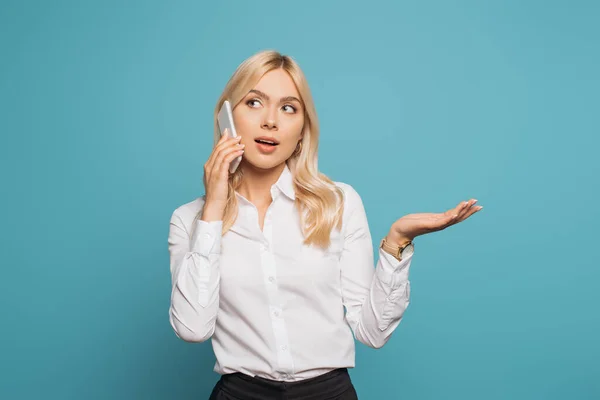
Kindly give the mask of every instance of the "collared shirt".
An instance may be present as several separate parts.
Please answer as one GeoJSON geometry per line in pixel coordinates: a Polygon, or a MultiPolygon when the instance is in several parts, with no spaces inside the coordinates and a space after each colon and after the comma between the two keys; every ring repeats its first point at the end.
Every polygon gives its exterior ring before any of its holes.
{"type": "Polygon", "coordinates": [[[294,206],[295,197],[292,174],[287,164],[278,180],[271,188],[272,202],[267,209],[262,230],[259,225],[257,208],[237,192],[239,211],[237,221],[225,235],[221,235],[222,221],[208,222],[195,218],[203,206],[204,196],[179,207],[172,213],[168,242],[172,280],[172,292],[169,313],[170,323],[178,337],[189,342],[203,342],[210,338],[216,358],[214,371],[223,374],[238,372],[274,380],[296,381],[317,376],[337,368],[355,367],[355,338],[369,347],[379,348],[387,342],[399,323],[409,303],[410,290],[409,273],[412,253],[404,254],[401,262],[381,249],[374,269],[373,244],[361,196],[348,183],[334,182],[345,193],[342,229],[332,229],[331,244],[327,249],[304,245],[299,215],[294,206]]]}

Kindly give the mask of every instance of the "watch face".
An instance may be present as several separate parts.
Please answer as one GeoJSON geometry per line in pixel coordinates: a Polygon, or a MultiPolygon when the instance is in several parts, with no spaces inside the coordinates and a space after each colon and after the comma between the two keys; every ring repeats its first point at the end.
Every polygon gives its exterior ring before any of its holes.
{"type": "Polygon", "coordinates": [[[413,254],[414,252],[414,246],[412,243],[407,246],[406,246],[402,252],[402,257],[403,259],[408,256],[413,254]]]}

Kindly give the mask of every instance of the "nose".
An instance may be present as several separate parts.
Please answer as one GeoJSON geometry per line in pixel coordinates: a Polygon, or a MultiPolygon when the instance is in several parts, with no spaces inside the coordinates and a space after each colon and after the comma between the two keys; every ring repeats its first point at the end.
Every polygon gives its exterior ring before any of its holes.
{"type": "Polygon", "coordinates": [[[266,120],[262,125],[263,128],[271,130],[277,128],[275,121],[268,119],[270,120],[266,120]]]}
{"type": "Polygon", "coordinates": [[[262,128],[272,130],[277,130],[277,128],[276,113],[268,112],[266,114],[265,112],[264,120],[262,124],[262,128]]]}

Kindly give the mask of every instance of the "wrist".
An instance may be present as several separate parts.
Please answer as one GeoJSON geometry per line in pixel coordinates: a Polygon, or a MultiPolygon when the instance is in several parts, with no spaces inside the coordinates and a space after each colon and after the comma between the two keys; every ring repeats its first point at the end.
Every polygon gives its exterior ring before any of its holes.
{"type": "Polygon", "coordinates": [[[386,237],[386,242],[392,244],[396,246],[401,247],[408,243],[413,241],[415,239],[404,235],[400,234],[393,230],[390,230],[390,231],[386,237]]]}
{"type": "Polygon", "coordinates": [[[200,219],[207,222],[216,221],[220,221],[224,219],[224,214],[225,206],[220,205],[212,203],[206,203],[204,206],[201,218],[200,219]]]}

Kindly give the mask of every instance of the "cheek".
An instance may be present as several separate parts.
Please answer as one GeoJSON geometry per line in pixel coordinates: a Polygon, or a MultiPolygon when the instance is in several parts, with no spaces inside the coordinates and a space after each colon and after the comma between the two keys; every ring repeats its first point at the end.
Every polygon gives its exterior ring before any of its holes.
{"type": "Polygon", "coordinates": [[[296,148],[299,141],[301,137],[304,124],[303,118],[299,118],[287,125],[285,131],[287,134],[286,136],[291,139],[287,141],[286,145],[287,149],[287,152],[292,153],[296,148]]]}
{"type": "Polygon", "coordinates": [[[302,117],[297,117],[299,118],[294,118],[289,120],[286,125],[285,130],[295,136],[299,139],[301,135],[304,124],[304,118],[302,117]]]}
{"type": "Polygon", "coordinates": [[[245,133],[251,133],[250,127],[257,123],[253,120],[257,118],[251,114],[244,112],[240,110],[236,113],[234,113],[234,122],[237,133],[241,136],[244,136],[245,133]]]}

